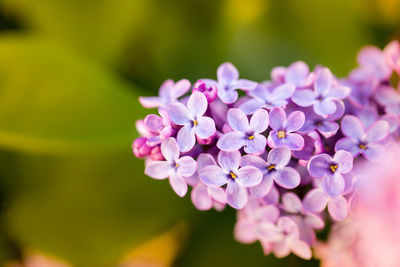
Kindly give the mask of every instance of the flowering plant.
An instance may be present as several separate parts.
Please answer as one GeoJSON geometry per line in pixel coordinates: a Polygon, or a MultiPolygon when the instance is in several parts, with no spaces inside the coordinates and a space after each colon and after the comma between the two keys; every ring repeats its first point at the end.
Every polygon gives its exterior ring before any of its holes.
{"type": "Polygon", "coordinates": [[[296,62],[287,67],[275,67],[271,73],[271,79],[260,83],[240,78],[238,70],[230,63],[224,63],[217,69],[217,80],[205,79],[198,80],[193,87],[188,80],[181,80],[175,83],[171,80],[164,82],[157,97],[142,97],[138,100],[146,108],[158,108],[159,115],[152,114],[136,123],[141,136],[132,143],[135,156],[146,159],[145,173],[155,179],[169,179],[171,187],[181,198],[187,194],[188,185],[192,187],[191,199],[195,207],[200,210],[216,209],[221,211],[227,204],[238,211],[234,234],[237,240],[244,243],[260,242],[266,254],[273,253],[278,257],[285,257],[291,252],[308,260],[312,255],[311,249],[316,241],[316,231],[324,228],[327,220],[340,221],[346,218],[358,194],[358,182],[361,178],[356,168],[362,163],[377,164],[386,146],[397,139],[399,134],[400,94],[391,83],[400,73],[400,44],[395,40],[382,51],[374,47],[367,47],[361,50],[358,56],[359,66],[344,79],[337,79],[327,67],[317,66],[312,72],[304,62],[296,62]]]}

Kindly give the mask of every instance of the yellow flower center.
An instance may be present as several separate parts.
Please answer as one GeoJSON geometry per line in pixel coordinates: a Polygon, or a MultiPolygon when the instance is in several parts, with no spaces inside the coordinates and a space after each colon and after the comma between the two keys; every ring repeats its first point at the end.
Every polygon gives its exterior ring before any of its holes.
{"type": "Polygon", "coordinates": [[[194,126],[197,126],[198,124],[197,120],[195,119],[193,122],[194,126]]]}
{"type": "Polygon", "coordinates": [[[338,165],[336,164],[332,164],[331,166],[330,164],[330,169],[332,173],[336,173],[334,172],[338,169],[338,165]]]}
{"type": "Polygon", "coordinates": [[[249,140],[253,140],[254,139],[254,135],[252,135],[248,137],[249,140]]]}
{"type": "Polygon", "coordinates": [[[177,162],[175,165],[176,168],[180,166],[179,165],[177,162]]]}
{"type": "Polygon", "coordinates": [[[364,150],[367,149],[367,146],[363,144],[359,144],[359,148],[364,150]]]}
{"type": "Polygon", "coordinates": [[[235,174],[232,172],[230,172],[231,178],[233,179],[237,178],[236,174],[235,174]]]}
{"type": "Polygon", "coordinates": [[[274,166],[276,165],[272,164],[268,166],[267,169],[270,170],[274,169],[276,167],[274,166]]]}
{"type": "Polygon", "coordinates": [[[284,130],[279,130],[277,134],[278,138],[280,138],[281,139],[286,137],[286,134],[284,130]]]}

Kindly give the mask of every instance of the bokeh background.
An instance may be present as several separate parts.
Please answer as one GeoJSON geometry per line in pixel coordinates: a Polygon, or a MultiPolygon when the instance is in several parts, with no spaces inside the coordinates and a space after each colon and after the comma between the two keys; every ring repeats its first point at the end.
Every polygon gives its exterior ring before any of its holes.
{"type": "MultiPolygon", "coordinates": [[[[155,95],[161,82],[168,78],[177,79],[187,78],[194,82],[201,77],[214,77],[219,63],[230,61],[239,68],[242,77],[259,81],[268,79],[272,66],[287,65],[296,60],[304,60],[312,67],[317,64],[327,65],[339,77],[345,76],[356,64],[356,53],[362,46],[372,44],[380,47],[400,36],[400,1],[396,0],[287,0],[283,1],[239,0],[166,1],[162,0],[0,0],[0,263],[22,261],[33,254],[42,253],[59,258],[73,266],[144,266],[148,263],[159,266],[318,266],[318,260],[303,261],[293,256],[280,260],[263,254],[260,244],[241,245],[232,238],[236,212],[229,208],[222,212],[198,212],[192,205],[188,196],[182,199],[176,196],[167,182],[155,181],[143,175],[143,161],[133,158],[130,145],[137,134],[133,123],[147,112],[137,102],[138,95],[155,95]]],[[[46,267],[44,263],[36,266],[46,267]]]]}

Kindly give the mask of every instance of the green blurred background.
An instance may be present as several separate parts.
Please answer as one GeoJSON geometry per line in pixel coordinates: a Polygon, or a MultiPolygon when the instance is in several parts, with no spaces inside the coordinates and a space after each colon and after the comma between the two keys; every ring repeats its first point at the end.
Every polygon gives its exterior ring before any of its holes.
{"type": "MultiPolygon", "coordinates": [[[[237,244],[232,235],[236,212],[229,208],[222,212],[197,212],[188,198],[178,199],[167,182],[155,181],[143,175],[143,161],[133,158],[130,144],[137,135],[134,123],[148,112],[139,106],[137,96],[156,94],[161,83],[168,78],[176,79],[188,78],[193,82],[202,77],[214,77],[219,63],[230,61],[237,66],[243,77],[260,81],[268,79],[271,68],[277,65],[287,65],[296,60],[304,60],[311,66],[322,64],[328,66],[339,76],[345,76],[356,64],[355,55],[362,46],[372,44],[382,47],[400,34],[400,1],[396,0],[292,0],[278,1],[246,0],[204,1],[121,0],[0,0],[0,262],[22,259],[28,250],[40,251],[61,258],[75,266],[116,266],[122,257],[146,241],[168,231],[178,223],[179,233],[175,238],[178,253],[173,253],[173,266],[319,266],[317,261],[303,261],[293,256],[281,260],[263,255],[260,244],[248,245],[237,244]]],[[[151,249],[164,253],[170,245],[161,243],[151,249]]]]}

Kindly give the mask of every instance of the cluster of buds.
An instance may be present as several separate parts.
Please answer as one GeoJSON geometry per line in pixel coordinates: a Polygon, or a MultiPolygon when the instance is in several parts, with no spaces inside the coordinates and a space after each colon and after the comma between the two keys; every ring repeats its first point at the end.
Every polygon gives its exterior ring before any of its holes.
{"type": "Polygon", "coordinates": [[[171,79],[163,83],[157,97],[142,97],[138,100],[146,108],[158,108],[158,115],[152,114],[136,123],[141,136],[132,143],[135,156],[146,159],[145,174],[155,179],[168,179],[171,186],[178,196],[184,197],[191,186],[191,199],[195,207],[200,210],[216,209],[221,211],[227,204],[238,211],[234,234],[237,240],[244,243],[260,242],[266,254],[273,253],[278,257],[284,257],[292,252],[302,258],[309,259],[312,255],[311,249],[316,241],[316,232],[324,228],[327,220],[340,221],[347,217],[357,198],[361,177],[356,169],[363,164],[378,164],[386,146],[396,141],[399,135],[400,95],[392,84],[400,72],[400,45],[395,40],[383,50],[373,47],[367,47],[361,50],[358,56],[359,66],[344,79],[337,79],[327,67],[317,66],[312,72],[304,62],[296,62],[287,67],[276,67],[271,72],[271,79],[262,83],[239,78],[239,71],[230,63],[224,63],[217,69],[217,80],[201,79],[192,86],[188,80],[181,80],[175,83],[171,79]]]}

